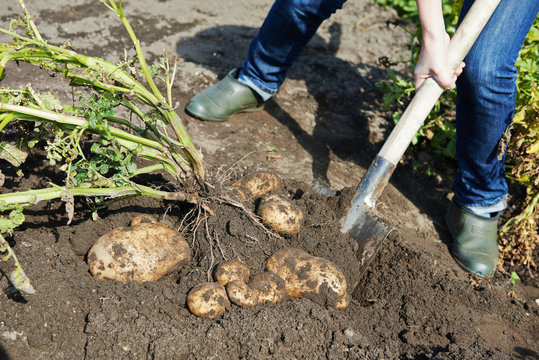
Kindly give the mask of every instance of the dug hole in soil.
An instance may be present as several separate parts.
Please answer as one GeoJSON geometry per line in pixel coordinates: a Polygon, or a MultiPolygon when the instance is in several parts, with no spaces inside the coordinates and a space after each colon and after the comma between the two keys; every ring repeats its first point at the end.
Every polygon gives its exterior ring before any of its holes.
{"type": "MultiPolygon", "coordinates": [[[[339,220],[346,212],[356,185],[391,128],[391,114],[380,110],[382,95],[373,84],[385,78],[385,70],[376,61],[384,55],[394,61],[406,59],[408,34],[388,22],[398,19],[394,12],[364,0],[350,1],[319,30],[277,94],[260,113],[242,114],[225,123],[201,122],[182,113],[184,104],[197,92],[215,82],[240,63],[273,1],[263,0],[212,1],[130,0],[123,5],[150,59],[155,59],[163,47],[176,52],[181,60],[174,94],[180,103],[178,109],[194,141],[202,150],[216,199],[236,179],[255,170],[275,171],[284,181],[282,192],[303,211],[305,220],[299,235],[275,237],[249,217],[249,211],[215,200],[211,206],[216,215],[211,217],[187,204],[143,198],[124,200],[100,212],[95,222],[83,199],[77,200],[75,217],[69,226],[62,202],[41,203],[25,210],[26,221],[9,240],[37,291],[35,295],[22,295],[13,288],[5,275],[0,278],[0,359],[318,359],[539,359],[538,289],[536,280],[527,276],[513,286],[507,276],[499,273],[485,282],[470,277],[455,264],[449,253],[449,235],[442,219],[451,193],[450,176],[454,171],[448,166],[437,179],[417,177],[405,166],[399,167],[378,202],[378,212],[395,226],[367,273],[358,280],[354,241],[339,232],[339,220]],[[242,259],[254,274],[262,271],[268,256],[285,247],[294,247],[334,262],[345,274],[349,284],[360,281],[349,308],[340,311],[302,298],[252,307],[230,306],[222,317],[210,321],[196,317],[187,310],[186,295],[193,286],[206,281],[214,266],[226,259],[242,259]],[[186,266],[155,281],[139,285],[97,280],[89,273],[86,255],[98,237],[117,227],[128,225],[133,216],[147,214],[182,231],[194,255],[186,266]],[[332,190],[327,196],[313,191],[314,178],[329,185],[332,190]]],[[[57,45],[69,40],[79,52],[116,61],[130,44],[117,18],[96,1],[78,0],[48,2],[26,1],[44,38],[57,45]]],[[[6,178],[2,193],[45,186],[50,180],[59,181],[53,168],[37,154],[22,167],[22,178],[1,165],[6,178]]],[[[69,99],[71,91],[65,83],[31,67],[11,65],[4,80],[13,87],[31,82],[33,87],[69,99]]],[[[0,24],[4,28],[21,13],[15,0],[6,0],[0,24]]],[[[168,181],[158,175],[146,179],[157,186],[168,181]]],[[[11,272],[11,262],[0,262],[3,274],[11,272]]],[[[255,211],[256,201],[244,202],[245,209],[255,211]]]]}

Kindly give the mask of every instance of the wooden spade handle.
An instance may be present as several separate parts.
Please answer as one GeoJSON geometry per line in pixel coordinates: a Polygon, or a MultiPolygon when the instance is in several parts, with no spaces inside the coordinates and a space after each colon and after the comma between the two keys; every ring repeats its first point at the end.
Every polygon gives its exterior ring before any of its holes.
{"type": "MultiPolygon", "coordinates": [[[[434,106],[437,100],[441,95],[444,89],[431,77],[425,80],[411,101],[397,124],[377,155],[395,165],[399,162],[402,156],[434,106]]],[[[476,0],[459,26],[451,40],[448,53],[448,70],[452,75],[463,60],[493,13],[500,1],[501,0],[476,0]]]]}

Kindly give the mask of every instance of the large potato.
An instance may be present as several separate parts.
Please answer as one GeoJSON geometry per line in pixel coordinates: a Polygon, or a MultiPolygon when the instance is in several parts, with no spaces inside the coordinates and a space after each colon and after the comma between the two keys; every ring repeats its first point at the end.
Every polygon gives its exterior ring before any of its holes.
{"type": "Polygon", "coordinates": [[[207,283],[203,283],[196,286],[190,291],[187,297],[187,304],[190,311],[195,315],[204,318],[213,319],[223,314],[230,303],[225,288],[220,284],[213,282],[209,282],[207,283]]]}
{"type": "Polygon", "coordinates": [[[281,195],[273,194],[264,197],[261,202],[258,211],[264,224],[265,224],[271,229],[277,232],[291,235],[296,234],[300,231],[303,219],[303,214],[300,209],[296,206],[287,198],[281,195]]]}
{"type": "Polygon", "coordinates": [[[100,279],[109,279],[126,283],[132,281],[139,283],[156,280],[175,269],[183,266],[191,259],[191,252],[188,244],[179,232],[165,225],[143,218],[135,221],[133,226],[117,228],[99,238],[88,253],[88,262],[91,274],[100,279]]]}
{"type": "Polygon", "coordinates": [[[269,192],[281,189],[282,185],[280,177],[273,173],[263,171],[259,171],[247,175],[234,183],[233,187],[239,191],[242,200],[246,200],[250,198],[256,198],[268,194],[269,192]]]}
{"type": "Polygon", "coordinates": [[[297,298],[306,297],[319,304],[324,305],[332,306],[343,309],[349,305],[350,297],[347,292],[347,284],[346,279],[342,272],[332,263],[326,259],[312,256],[305,252],[298,249],[289,248],[278,251],[267,260],[266,265],[266,270],[274,273],[284,280],[288,297],[297,298]]]}

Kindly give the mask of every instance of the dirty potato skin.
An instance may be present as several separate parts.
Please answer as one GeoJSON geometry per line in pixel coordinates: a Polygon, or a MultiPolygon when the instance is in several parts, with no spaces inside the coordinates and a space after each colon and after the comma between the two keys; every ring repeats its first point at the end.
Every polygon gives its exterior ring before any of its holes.
{"type": "Polygon", "coordinates": [[[215,280],[222,285],[225,286],[232,281],[237,280],[244,282],[244,283],[248,282],[250,275],[250,269],[244,264],[238,260],[233,260],[218,264],[216,268],[214,275],[215,280]]]}
{"type": "Polygon", "coordinates": [[[332,263],[329,260],[318,257],[312,256],[305,252],[298,249],[289,248],[278,251],[267,260],[266,265],[266,270],[275,273],[284,280],[288,297],[296,298],[305,297],[321,305],[333,306],[340,309],[344,309],[349,305],[350,297],[347,291],[347,284],[346,279],[342,272],[332,263]]]}
{"type": "Polygon", "coordinates": [[[249,286],[252,291],[258,295],[259,304],[263,304],[269,302],[275,303],[283,301],[287,298],[286,285],[283,279],[276,274],[272,272],[266,272],[268,271],[255,275],[249,282],[249,286]]]}
{"type": "Polygon", "coordinates": [[[245,282],[238,280],[234,280],[227,284],[226,289],[228,297],[231,302],[239,306],[255,306],[259,304],[259,298],[258,293],[252,291],[249,286],[245,282]]]}
{"type": "Polygon", "coordinates": [[[303,214],[300,209],[296,206],[287,198],[281,195],[272,194],[264,197],[261,202],[258,211],[262,219],[263,223],[267,225],[271,230],[281,233],[291,235],[299,233],[303,219],[303,214]]]}
{"type": "Polygon", "coordinates": [[[235,182],[232,186],[237,189],[240,194],[242,201],[262,196],[274,191],[282,189],[282,182],[279,176],[271,172],[259,171],[247,175],[235,182]]]}
{"type": "Polygon", "coordinates": [[[222,315],[230,305],[226,290],[221,284],[214,282],[206,282],[208,283],[203,283],[196,286],[190,291],[187,297],[187,305],[191,313],[199,317],[209,319],[214,319],[222,315]]]}
{"type": "Polygon", "coordinates": [[[133,281],[140,283],[156,280],[173,270],[184,266],[191,259],[191,251],[188,244],[180,233],[166,225],[142,219],[133,226],[117,228],[99,238],[88,253],[88,262],[91,274],[96,277],[103,280],[108,279],[126,283],[133,281]]]}
{"type": "Polygon", "coordinates": [[[228,296],[231,302],[239,306],[253,306],[270,302],[275,303],[285,300],[287,298],[284,280],[277,276],[276,274],[268,272],[264,272],[254,276],[247,285],[245,282],[238,280],[234,280],[227,284],[226,288],[228,296]]]}

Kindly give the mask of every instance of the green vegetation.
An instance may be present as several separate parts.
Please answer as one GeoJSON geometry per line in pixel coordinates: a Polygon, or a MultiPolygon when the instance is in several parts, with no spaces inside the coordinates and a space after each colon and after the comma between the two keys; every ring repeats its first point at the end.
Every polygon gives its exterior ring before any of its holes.
{"type": "MultiPolygon", "coordinates": [[[[149,66],[146,62],[139,42],[124,13],[121,0],[99,0],[102,4],[117,14],[125,27],[134,45],[137,57],[115,64],[96,57],[87,56],[73,51],[68,44],[61,46],[52,45],[42,38],[23,2],[19,0],[24,12],[24,18],[12,21],[9,28],[0,30],[13,38],[13,42],[0,44],[0,79],[4,80],[0,88],[0,157],[17,169],[24,163],[28,153],[39,149],[45,152],[50,165],[57,167],[64,176],[63,184],[51,184],[47,188],[0,194],[0,211],[11,213],[0,218],[0,233],[10,235],[15,227],[24,222],[23,207],[58,198],[64,201],[69,220],[73,217],[75,196],[93,197],[95,210],[111,201],[134,196],[146,196],[201,204],[193,185],[204,183],[204,165],[173,106],[171,92],[176,66],[176,60],[172,65],[165,51],[158,65],[149,66]],[[25,62],[69,80],[72,91],[72,98],[67,105],[50,93],[40,93],[30,86],[14,90],[5,84],[9,78],[4,67],[10,62],[25,62]],[[137,182],[136,176],[158,171],[164,172],[174,179],[172,190],[163,191],[137,182]],[[154,81],[154,76],[162,80],[166,89],[166,96],[162,95],[154,81]],[[84,146],[91,143],[90,149],[84,146]]],[[[8,242],[0,235],[0,254],[3,260],[12,259],[16,267],[9,279],[19,290],[31,293],[33,290],[8,242]]]]}
{"type": "MultiPolygon", "coordinates": [[[[533,259],[533,253],[539,241],[539,115],[539,65],[537,61],[539,57],[539,22],[537,18],[523,47],[516,65],[519,70],[519,75],[517,79],[518,92],[511,140],[508,151],[507,172],[509,179],[523,185],[525,193],[516,205],[517,210],[510,212],[508,221],[501,227],[499,244],[502,259],[506,265],[524,265],[531,271],[538,268],[533,259]]],[[[451,159],[455,159],[455,145],[456,133],[454,123],[455,91],[445,91],[413,141],[414,146],[419,143],[431,148],[434,153],[451,159]]],[[[415,0],[373,0],[377,3],[394,8],[402,18],[411,21],[406,25],[401,25],[410,35],[410,59],[403,61],[413,67],[416,61],[420,47],[421,37],[415,0]],[[412,31],[406,27],[413,27],[412,31]]],[[[388,69],[388,81],[379,82],[377,86],[384,92],[384,108],[399,108],[393,115],[396,123],[404,104],[414,92],[413,82],[398,77],[393,70],[388,69]]],[[[462,1],[442,0],[448,34],[455,32],[458,14],[462,1]]],[[[383,63],[390,65],[403,62],[392,59],[384,59],[383,63]]],[[[425,171],[432,174],[433,170],[429,165],[425,171]]]]}
{"type": "Polygon", "coordinates": [[[515,271],[511,272],[510,279],[510,281],[514,286],[519,279],[520,281],[520,279],[519,275],[515,272],[513,272],[515,271]]]}

